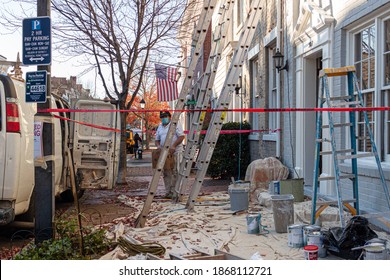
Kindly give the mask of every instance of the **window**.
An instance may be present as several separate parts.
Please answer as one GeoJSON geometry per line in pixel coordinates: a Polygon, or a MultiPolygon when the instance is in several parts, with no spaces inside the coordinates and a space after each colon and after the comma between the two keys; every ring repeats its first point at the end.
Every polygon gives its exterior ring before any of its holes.
{"type": "MultiPolygon", "coordinates": [[[[250,61],[250,83],[251,103],[251,108],[257,108],[258,106],[258,81],[257,77],[258,71],[258,59],[257,57],[251,60],[250,61]]],[[[250,114],[250,119],[251,125],[253,130],[258,130],[259,128],[259,113],[254,112],[250,114]]],[[[258,132],[254,132],[256,133],[251,133],[254,134],[258,134],[258,132]]]]}
{"type": "MultiPolygon", "coordinates": [[[[354,33],[353,34],[353,54],[352,58],[355,66],[358,80],[362,93],[364,105],[368,107],[373,107],[390,106],[390,17],[383,19],[379,17],[375,19],[375,24],[368,25],[354,33]]],[[[367,113],[370,126],[380,157],[383,161],[390,162],[390,112],[386,111],[382,112],[378,111],[368,111],[367,113]]],[[[371,152],[372,149],[368,132],[365,126],[364,115],[361,111],[356,113],[357,121],[357,147],[359,152],[371,152]]]]}
{"type": "Polygon", "coordinates": [[[244,17],[244,0],[238,0],[237,3],[237,27],[241,25],[243,21],[244,17]]]}
{"type": "MultiPolygon", "coordinates": [[[[276,52],[276,48],[269,48],[268,57],[269,72],[268,83],[268,108],[277,108],[277,87],[276,78],[277,74],[276,72],[276,68],[274,64],[273,56],[276,52]]],[[[277,125],[277,113],[275,112],[271,112],[273,113],[268,113],[268,129],[270,129],[270,133],[276,133],[271,130],[274,130],[278,128],[277,125]]]]}

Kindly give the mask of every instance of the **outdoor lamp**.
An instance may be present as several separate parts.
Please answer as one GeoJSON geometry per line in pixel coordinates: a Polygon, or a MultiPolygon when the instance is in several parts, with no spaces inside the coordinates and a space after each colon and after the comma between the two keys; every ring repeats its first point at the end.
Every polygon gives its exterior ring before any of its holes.
{"type": "Polygon", "coordinates": [[[142,110],[143,108],[144,110],[145,106],[146,103],[144,99],[143,98],[140,102],[140,106],[142,110]]]}
{"type": "Polygon", "coordinates": [[[284,57],[279,50],[278,48],[276,51],[276,52],[273,57],[274,62],[275,66],[279,73],[281,70],[285,70],[288,71],[288,63],[287,59],[283,67],[284,59],[284,57]]]}

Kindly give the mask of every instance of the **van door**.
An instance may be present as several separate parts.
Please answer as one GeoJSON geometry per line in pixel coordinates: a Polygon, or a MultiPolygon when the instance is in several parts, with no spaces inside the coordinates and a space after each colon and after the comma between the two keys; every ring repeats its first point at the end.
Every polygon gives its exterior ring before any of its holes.
{"type": "MultiPolygon", "coordinates": [[[[120,137],[120,133],[115,131],[119,126],[119,118],[117,112],[74,112],[72,119],[75,120],[72,131],[73,147],[73,157],[76,176],[81,189],[111,189],[114,185],[117,173],[118,163],[118,150],[120,137]]],[[[82,110],[115,110],[115,106],[107,102],[96,100],[74,100],[71,108],[82,110]]]]}
{"type": "MultiPolygon", "coordinates": [[[[5,145],[6,137],[5,118],[6,113],[5,96],[5,90],[3,82],[0,79],[0,186],[3,186],[4,184],[5,161],[5,145]]],[[[3,194],[2,188],[0,188],[0,198],[2,198],[3,194]]]]}

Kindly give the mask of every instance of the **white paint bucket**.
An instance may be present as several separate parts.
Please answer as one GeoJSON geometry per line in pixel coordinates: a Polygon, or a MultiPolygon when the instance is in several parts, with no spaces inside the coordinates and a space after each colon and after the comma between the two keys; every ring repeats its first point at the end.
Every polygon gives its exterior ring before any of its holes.
{"type": "Polygon", "coordinates": [[[288,246],[294,248],[299,248],[303,247],[303,229],[304,225],[300,224],[294,224],[296,225],[292,225],[288,226],[287,233],[288,231],[288,246]]]}
{"type": "Polygon", "coordinates": [[[379,245],[379,243],[374,243],[364,248],[365,254],[364,260],[386,260],[387,258],[387,252],[385,246],[379,245]]]}
{"type": "Polygon", "coordinates": [[[250,234],[258,234],[260,233],[260,229],[261,223],[260,224],[261,218],[261,214],[259,213],[248,213],[247,217],[246,215],[247,225],[247,233],[250,234]]]}
{"type": "Polygon", "coordinates": [[[305,260],[317,260],[318,258],[318,247],[315,245],[308,245],[304,246],[304,252],[305,260]]]}
{"type": "Polygon", "coordinates": [[[303,238],[304,246],[307,245],[308,245],[307,242],[307,235],[313,232],[314,232],[318,231],[317,232],[321,230],[321,227],[316,225],[307,225],[303,227],[303,238]]]}
{"type": "Polygon", "coordinates": [[[321,232],[317,231],[307,234],[307,245],[316,245],[318,248],[318,257],[323,258],[325,258],[327,254],[326,248],[323,247],[323,237],[321,232]]]}

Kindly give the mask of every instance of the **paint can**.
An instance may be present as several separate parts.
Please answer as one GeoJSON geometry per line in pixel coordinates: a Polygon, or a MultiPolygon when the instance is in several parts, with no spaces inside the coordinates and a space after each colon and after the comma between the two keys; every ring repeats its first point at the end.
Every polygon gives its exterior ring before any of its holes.
{"type": "Polygon", "coordinates": [[[307,245],[316,245],[318,248],[318,257],[323,258],[325,258],[327,254],[327,252],[326,248],[323,247],[323,236],[321,232],[317,231],[316,231],[308,234],[307,235],[307,245]]]}
{"type": "Polygon", "coordinates": [[[307,245],[305,246],[304,247],[304,252],[305,260],[318,260],[318,247],[315,245],[307,245]]]}
{"type": "Polygon", "coordinates": [[[247,225],[247,233],[250,234],[259,234],[260,232],[261,222],[260,224],[261,218],[261,214],[259,213],[248,213],[247,217],[246,215],[247,225]]]}
{"type": "Polygon", "coordinates": [[[385,247],[385,246],[380,245],[376,245],[372,244],[373,245],[369,245],[364,248],[364,260],[386,260],[387,258],[387,251],[385,247]]]}
{"type": "Polygon", "coordinates": [[[269,193],[274,195],[276,194],[280,194],[280,182],[278,181],[273,181],[269,182],[269,193]]]}
{"type": "Polygon", "coordinates": [[[304,246],[307,245],[308,245],[307,242],[307,236],[309,233],[316,232],[320,231],[321,227],[316,225],[307,225],[303,227],[303,238],[304,246]]]}
{"type": "Polygon", "coordinates": [[[288,226],[287,230],[288,234],[288,246],[294,248],[299,248],[303,247],[303,229],[304,225],[300,224],[296,224],[288,226]]]}

